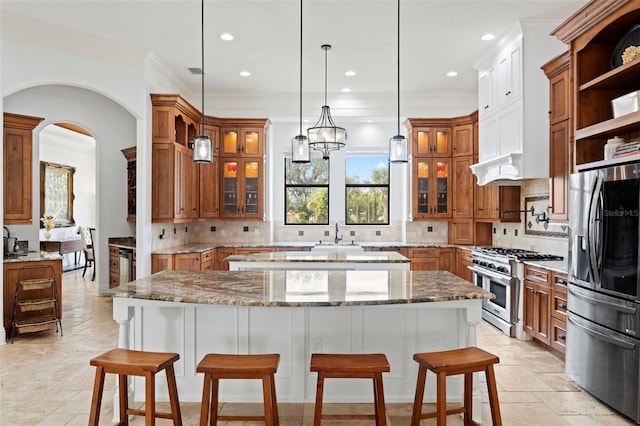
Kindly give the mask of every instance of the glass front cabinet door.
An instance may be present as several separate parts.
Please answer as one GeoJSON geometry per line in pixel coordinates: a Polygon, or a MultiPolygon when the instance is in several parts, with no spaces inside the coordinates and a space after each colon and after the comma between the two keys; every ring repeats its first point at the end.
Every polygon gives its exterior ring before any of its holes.
{"type": "Polygon", "coordinates": [[[260,219],[263,215],[263,199],[261,190],[263,181],[262,172],[262,160],[256,159],[246,160],[232,160],[222,161],[221,166],[222,193],[221,197],[222,204],[221,217],[232,217],[253,218],[260,219]]]}
{"type": "Polygon", "coordinates": [[[413,196],[413,218],[447,218],[451,217],[451,202],[449,194],[451,185],[451,167],[449,159],[441,159],[413,158],[413,196]]]}
{"type": "Polygon", "coordinates": [[[260,128],[241,127],[237,128],[222,128],[222,140],[220,152],[220,156],[237,157],[263,157],[263,137],[264,131],[260,128]]]}

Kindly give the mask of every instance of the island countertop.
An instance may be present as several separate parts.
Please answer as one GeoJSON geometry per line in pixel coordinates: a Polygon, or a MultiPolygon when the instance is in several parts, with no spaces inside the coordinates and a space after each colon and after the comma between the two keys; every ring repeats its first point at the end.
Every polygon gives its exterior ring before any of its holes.
{"type": "Polygon", "coordinates": [[[352,262],[371,263],[410,263],[410,259],[397,252],[359,252],[339,251],[334,251],[304,252],[294,251],[272,252],[232,255],[223,260],[230,262],[236,261],[245,262],[268,262],[277,263],[281,262],[306,263],[348,263],[352,262]]]}
{"type": "Polygon", "coordinates": [[[116,297],[202,304],[247,306],[280,307],[355,306],[405,304],[473,299],[492,299],[494,295],[446,271],[414,271],[392,270],[355,271],[313,270],[267,271],[162,271],[147,277],[139,279],[109,290],[106,294],[116,297]]]}

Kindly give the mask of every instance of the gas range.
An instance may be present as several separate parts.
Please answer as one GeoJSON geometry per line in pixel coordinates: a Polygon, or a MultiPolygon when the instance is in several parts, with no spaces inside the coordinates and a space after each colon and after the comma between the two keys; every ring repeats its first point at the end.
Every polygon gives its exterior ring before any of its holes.
{"type": "Polygon", "coordinates": [[[515,271],[513,263],[529,260],[551,261],[554,260],[563,260],[562,256],[541,253],[522,249],[518,249],[495,247],[485,247],[472,250],[472,258],[473,263],[483,268],[489,269],[505,275],[513,275],[515,271]]]}
{"type": "Polygon", "coordinates": [[[483,308],[482,317],[511,337],[526,338],[519,323],[522,314],[521,285],[524,279],[523,265],[521,261],[530,260],[563,260],[561,256],[540,253],[526,250],[494,247],[472,249],[472,261],[474,265],[469,268],[473,273],[473,280],[476,285],[494,294],[496,298],[483,300],[483,308]]]}

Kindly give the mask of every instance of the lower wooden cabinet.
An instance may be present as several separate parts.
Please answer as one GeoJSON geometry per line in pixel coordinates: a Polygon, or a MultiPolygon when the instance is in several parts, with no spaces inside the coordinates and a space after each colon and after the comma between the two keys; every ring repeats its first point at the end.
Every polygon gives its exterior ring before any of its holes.
{"type": "Polygon", "coordinates": [[[456,275],[470,282],[473,282],[473,274],[469,267],[473,266],[471,250],[456,248],[456,275]]]}
{"type": "Polygon", "coordinates": [[[152,254],[152,274],[163,270],[172,270],[195,271],[210,269],[212,269],[214,258],[214,248],[203,252],[167,254],[152,254]]]}
{"type": "Polygon", "coordinates": [[[553,271],[525,264],[525,276],[523,304],[523,321],[524,331],[538,341],[559,351],[564,353],[566,342],[567,281],[566,275],[553,271]]]}
{"type": "Polygon", "coordinates": [[[455,260],[454,248],[446,248],[429,247],[425,248],[409,248],[407,251],[407,257],[409,257],[411,261],[411,271],[434,271],[443,270],[455,273],[455,260]]]}
{"type": "Polygon", "coordinates": [[[119,286],[120,277],[119,274],[119,250],[117,246],[109,246],[109,288],[113,288],[119,286]]]}

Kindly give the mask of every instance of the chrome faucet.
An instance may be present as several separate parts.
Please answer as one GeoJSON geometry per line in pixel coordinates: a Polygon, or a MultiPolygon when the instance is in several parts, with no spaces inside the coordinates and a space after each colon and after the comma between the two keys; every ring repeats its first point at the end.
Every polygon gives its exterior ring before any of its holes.
{"type": "Polygon", "coordinates": [[[337,222],[336,221],[335,228],[335,236],[334,243],[337,244],[342,240],[342,236],[339,237],[338,235],[339,231],[339,226],[337,222]]]}

